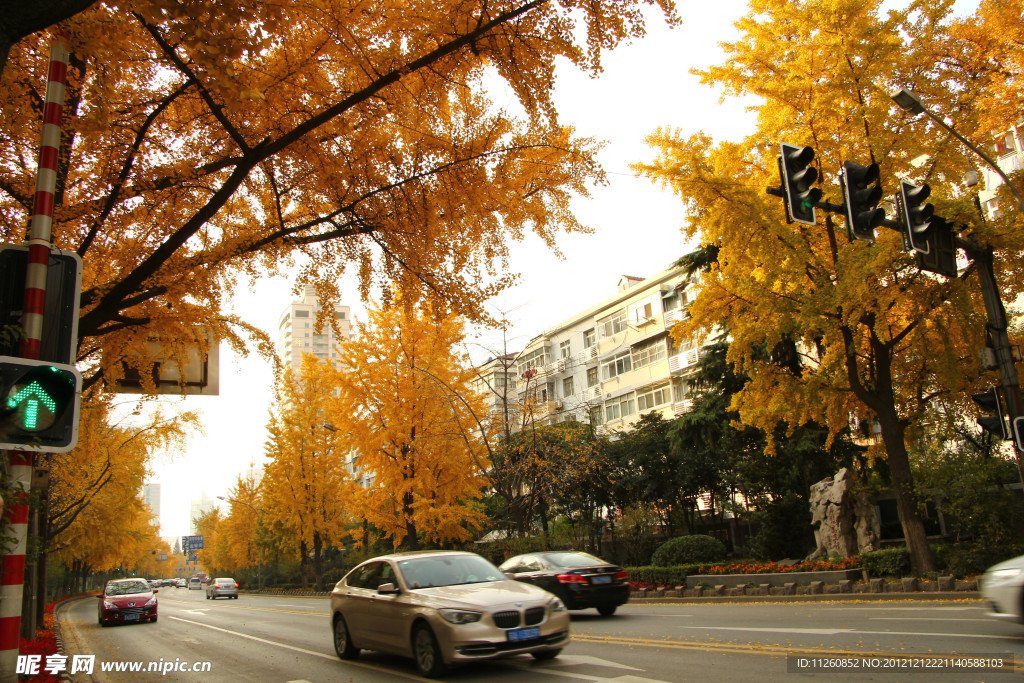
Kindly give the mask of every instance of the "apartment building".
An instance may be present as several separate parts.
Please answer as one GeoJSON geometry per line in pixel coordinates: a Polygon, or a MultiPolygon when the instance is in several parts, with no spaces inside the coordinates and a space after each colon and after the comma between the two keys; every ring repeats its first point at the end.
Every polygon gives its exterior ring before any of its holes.
{"type": "MultiPolygon", "coordinates": [[[[1024,169],[1024,119],[1008,131],[997,136],[993,146],[994,160],[1002,171],[1007,175],[1024,169]]],[[[982,166],[984,189],[979,194],[979,199],[987,216],[993,217],[1002,210],[1007,209],[1013,210],[1015,207],[1000,206],[996,196],[996,192],[1003,181],[998,174],[986,165],[982,166]]]]}
{"type": "Polygon", "coordinates": [[[316,317],[321,308],[313,287],[308,284],[304,289],[302,298],[291,303],[282,314],[279,323],[278,347],[284,364],[298,371],[304,353],[312,354],[321,360],[330,361],[337,358],[336,347],[339,341],[350,338],[352,329],[351,312],[348,306],[336,305],[334,314],[338,324],[338,336],[329,325],[318,333],[314,329],[316,317]]]}
{"type": "MultiPolygon", "coordinates": [[[[674,266],[650,278],[620,277],[617,295],[586,309],[532,339],[514,360],[515,400],[528,419],[540,425],[573,420],[597,425],[599,433],[609,434],[630,429],[642,414],[657,410],[669,420],[691,408],[687,379],[695,372],[701,349],[696,338],[677,344],[668,332],[686,315],[687,306],[695,296],[696,278],[687,278],[682,268],[674,266]]],[[[507,372],[508,361],[493,360],[478,369],[482,377],[492,377],[507,372]]],[[[716,332],[705,343],[722,337],[724,333],[716,332]]],[[[492,408],[499,405],[491,389],[492,408]]]]}

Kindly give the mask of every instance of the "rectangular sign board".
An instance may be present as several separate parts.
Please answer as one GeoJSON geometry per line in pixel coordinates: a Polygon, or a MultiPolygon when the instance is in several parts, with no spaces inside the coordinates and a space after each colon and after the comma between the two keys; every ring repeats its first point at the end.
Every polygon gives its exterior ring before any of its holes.
{"type": "MultiPolygon", "coordinates": [[[[77,253],[51,249],[47,273],[42,336],[39,360],[62,364],[75,364],[78,342],[79,301],[81,293],[82,259],[77,253]]],[[[19,339],[17,335],[5,334],[11,326],[20,329],[25,301],[25,290],[28,256],[28,245],[0,244],[0,355],[19,356],[19,339]]]]}

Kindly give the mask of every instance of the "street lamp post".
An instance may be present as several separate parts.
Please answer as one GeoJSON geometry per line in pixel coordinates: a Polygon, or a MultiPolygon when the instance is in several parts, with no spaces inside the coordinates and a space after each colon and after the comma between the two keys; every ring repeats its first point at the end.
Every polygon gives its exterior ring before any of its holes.
{"type": "MultiPolygon", "coordinates": [[[[254,544],[257,550],[257,554],[258,566],[257,571],[258,589],[262,590],[262,549],[254,539],[254,544]]],[[[217,496],[218,499],[235,504],[235,503],[244,505],[253,510],[257,517],[261,511],[254,506],[244,501],[234,499],[224,496],[217,496]]]]}

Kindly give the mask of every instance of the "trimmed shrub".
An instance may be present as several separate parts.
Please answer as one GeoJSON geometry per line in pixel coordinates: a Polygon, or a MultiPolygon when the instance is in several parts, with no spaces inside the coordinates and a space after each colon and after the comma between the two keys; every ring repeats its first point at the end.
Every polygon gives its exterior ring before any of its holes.
{"type": "Polygon", "coordinates": [[[699,573],[700,565],[682,565],[684,566],[661,567],[652,566],[634,567],[626,568],[630,581],[643,584],[650,584],[656,586],[676,586],[685,585],[687,576],[699,573]]]}
{"type": "Polygon", "coordinates": [[[689,535],[674,538],[669,540],[660,546],[653,554],[651,560],[652,565],[660,567],[670,567],[678,565],[718,563],[726,557],[727,551],[725,545],[716,538],[705,535],[689,535]]]}
{"type": "Polygon", "coordinates": [[[911,572],[909,553],[906,548],[890,548],[860,554],[861,567],[868,572],[869,576],[874,578],[889,577],[900,577],[909,576],[911,572]]]}

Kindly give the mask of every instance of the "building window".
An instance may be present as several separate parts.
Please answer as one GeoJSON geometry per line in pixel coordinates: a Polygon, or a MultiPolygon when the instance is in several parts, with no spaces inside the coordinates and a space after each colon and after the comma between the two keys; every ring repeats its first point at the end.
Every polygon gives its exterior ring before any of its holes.
{"type": "Polygon", "coordinates": [[[566,340],[559,344],[559,357],[563,359],[569,358],[571,352],[570,341],[566,340]]]}
{"type": "Polygon", "coordinates": [[[601,369],[601,374],[602,380],[608,380],[631,370],[631,356],[629,351],[625,351],[606,363],[602,364],[601,369]]]}
{"type": "Polygon", "coordinates": [[[571,397],[574,393],[574,386],[573,377],[569,377],[562,380],[563,387],[563,397],[571,397]]]}
{"type": "Polygon", "coordinates": [[[344,312],[336,312],[336,318],[342,320],[346,319],[346,313],[344,312]]]}
{"type": "Polygon", "coordinates": [[[648,365],[665,359],[667,351],[664,339],[658,339],[651,342],[635,346],[632,350],[632,363],[634,369],[644,367],[648,365]]]}
{"type": "Polygon", "coordinates": [[[583,344],[585,349],[588,349],[593,346],[597,343],[597,339],[596,330],[592,328],[584,332],[583,344]]]}
{"type": "Polygon", "coordinates": [[[590,423],[595,426],[603,424],[602,415],[602,408],[599,406],[590,409],[589,413],[590,423]]]}
{"type": "Polygon", "coordinates": [[[599,383],[598,374],[598,367],[587,368],[587,384],[588,388],[595,386],[599,383]]]}
{"type": "Polygon", "coordinates": [[[637,393],[637,409],[642,412],[648,410],[670,403],[671,399],[671,391],[668,383],[654,388],[637,393]]]}
{"type": "Polygon", "coordinates": [[[294,317],[299,318],[309,318],[309,310],[294,310],[294,317]]]}
{"type": "Polygon", "coordinates": [[[635,399],[633,393],[629,393],[611,400],[605,404],[605,416],[607,421],[612,421],[627,417],[635,413],[635,399]]]}
{"type": "Polygon", "coordinates": [[[520,374],[525,373],[526,371],[540,367],[546,364],[546,352],[544,348],[539,348],[519,359],[517,366],[520,374]]]}
{"type": "Polygon", "coordinates": [[[621,311],[613,316],[598,323],[598,328],[603,338],[610,337],[626,329],[627,316],[625,312],[621,311]]]}

